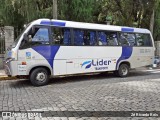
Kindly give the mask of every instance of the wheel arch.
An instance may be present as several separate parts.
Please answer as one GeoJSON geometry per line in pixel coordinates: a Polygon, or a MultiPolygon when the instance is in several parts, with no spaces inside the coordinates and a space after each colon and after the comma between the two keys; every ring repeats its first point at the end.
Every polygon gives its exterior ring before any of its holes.
{"type": "Polygon", "coordinates": [[[118,65],[117,70],[119,69],[120,65],[125,64],[129,66],[130,69],[131,67],[131,65],[129,61],[123,61],[118,65]]]}
{"type": "Polygon", "coordinates": [[[50,75],[52,75],[52,70],[47,66],[42,66],[44,65],[40,66],[35,66],[30,69],[28,73],[29,73],[30,76],[31,72],[37,68],[45,68],[49,74],[50,75]]]}

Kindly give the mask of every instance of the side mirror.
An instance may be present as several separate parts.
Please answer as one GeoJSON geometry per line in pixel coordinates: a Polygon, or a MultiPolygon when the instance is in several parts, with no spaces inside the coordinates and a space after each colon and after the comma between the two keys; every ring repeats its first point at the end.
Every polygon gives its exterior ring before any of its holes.
{"type": "Polygon", "coordinates": [[[33,25],[31,29],[31,34],[34,34],[35,32],[35,27],[33,25]]]}
{"type": "Polygon", "coordinates": [[[28,35],[28,41],[31,42],[32,40],[32,35],[28,35]]]}
{"type": "Polygon", "coordinates": [[[23,37],[24,40],[27,41],[28,41],[28,36],[26,32],[23,37]]]}

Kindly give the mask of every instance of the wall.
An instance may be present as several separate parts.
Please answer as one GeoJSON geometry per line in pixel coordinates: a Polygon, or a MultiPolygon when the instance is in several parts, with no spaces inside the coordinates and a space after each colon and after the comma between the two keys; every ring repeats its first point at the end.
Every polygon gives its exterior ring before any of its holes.
{"type": "MultiPolygon", "coordinates": [[[[6,51],[9,46],[13,44],[14,40],[14,28],[11,26],[6,26],[3,28],[4,29],[0,31],[0,33],[2,36],[1,35],[2,39],[4,36],[5,41],[3,45],[1,46],[0,46],[2,50],[6,51]]],[[[4,67],[3,63],[4,57],[4,52],[1,52],[0,55],[0,69],[3,69],[4,67]]]]}
{"type": "Polygon", "coordinates": [[[0,69],[3,69],[4,67],[3,61],[4,59],[4,54],[0,54],[0,69]]]}
{"type": "Polygon", "coordinates": [[[155,41],[155,48],[156,46],[155,56],[156,56],[160,57],[160,41],[155,41]]]}
{"type": "Polygon", "coordinates": [[[5,35],[5,46],[6,50],[10,45],[12,45],[14,41],[14,27],[10,26],[6,26],[4,27],[5,35]]]}

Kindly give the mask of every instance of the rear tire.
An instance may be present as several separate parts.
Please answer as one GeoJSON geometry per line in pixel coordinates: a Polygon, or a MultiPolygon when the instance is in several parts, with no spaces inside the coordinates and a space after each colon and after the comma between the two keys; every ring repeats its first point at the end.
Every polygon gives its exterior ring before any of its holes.
{"type": "Polygon", "coordinates": [[[37,68],[32,71],[29,77],[29,78],[31,82],[34,86],[41,86],[46,85],[49,81],[49,75],[48,71],[44,68],[40,67],[42,68],[37,68]]]}
{"type": "Polygon", "coordinates": [[[126,64],[122,64],[118,67],[120,68],[116,71],[115,72],[116,76],[121,77],[127,77],[129,73],[129,66],[126,64]]]}

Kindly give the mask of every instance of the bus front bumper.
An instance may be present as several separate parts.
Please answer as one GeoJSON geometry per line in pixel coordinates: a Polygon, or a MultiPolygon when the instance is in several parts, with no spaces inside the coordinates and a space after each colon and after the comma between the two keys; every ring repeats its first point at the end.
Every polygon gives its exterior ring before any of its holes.
{"type": "Polygon", "coordinates": [[[16,65],[17,66],[15,61],[4,61],[4,68],[6,75],[11,76],[16,76],[17,69],[16,65]]]}
{"type": "Polygon", "coordinates": [[[5,71],[5,73],[9,76],[11,76],[11,71],[9,65],[5,65],[4,67],[5,71]]]}

